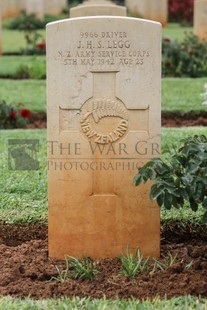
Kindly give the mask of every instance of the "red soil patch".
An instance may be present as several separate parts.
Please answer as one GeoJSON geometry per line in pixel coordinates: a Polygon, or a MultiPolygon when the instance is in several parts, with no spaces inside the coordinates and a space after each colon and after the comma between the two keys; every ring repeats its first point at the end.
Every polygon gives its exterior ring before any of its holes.
{"type": "Polygon", "coordinates": [[[99,273],[94,280],[79,280],[69,279],[62,283],[50,279],[57,275],[56,265],[65,269],[65,261],[48,258],[47,241],[47,226],[39,224],[37,225],[12,225],[0,224],[0,295],[9,295],[15,297],[24,297],[29,296],[35,299],[65,296],[69,297],[74,296],[98,298],[105,296],[108,298],[114,298],[118,296],[121,298],[143,298],[159,296],[163,298],[166,294],[168,297],[192,294],[190,295],[199,296],[207,297],[207,225],[200,225],[194,230],[190,226],[184,230],[179,229],[180,225],[171,227],[169,226],[162,228],[161,241],[161,262],[166,261],[167,252],[170,252],[173,257],[177,255],[175,264],[165,270],[152,271],[153,266],[151,261],[150,269],[142,275],[138,275],[134,278],[130,279],[120,274],[121,265],[118,258],[101,260],[96,262],[99,273]]]}
{"type": "Polygon", "coordinates": [[[43,129],[47,127],[47,123],[46,114],[44,113],[32,113],[30,118],[30,122],[27,126],[28,129],[43,129]]]}

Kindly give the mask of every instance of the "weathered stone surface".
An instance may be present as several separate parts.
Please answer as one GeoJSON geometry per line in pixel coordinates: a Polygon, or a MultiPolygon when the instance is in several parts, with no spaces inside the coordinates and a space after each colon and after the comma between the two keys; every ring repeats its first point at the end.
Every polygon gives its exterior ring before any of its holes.
{"type": "Polygon", "coordinates": [[[116,5],[110,1],[106,0],[88,0],[83,2],[83,4],[81,4],[75,7],[70,9],[70,17],[74,17],[91,16],[98,16],[102,15],[113,16],[126,16],[126,9],[125,7],[116,5]]]}
{"type": "Polygon", "coordinates": [[[201,40],[207,40],[207,0],[198,0],[194,2],[194,34],[201,40]]]}
{"type": "Polygon", "coordinates": [[[138,187],[133,186],[133,178],[137,171],[137,167],[141,166],[151,158],[159,156],[160,138],[160,120],[161,48],[161,27],[159,23],[130,18],[112,17],[103,17],[78,18],[47,24],[47,90],[48,112],[48,172],[49,226],[49,256],[62,258],[66,255],[79,256],[87,255],[94,258],[114,257],[125,251],[128,244],[133,252],[138,246],[146,256],[159,256],[160,229],[159,210],[156,204],[149,199],[149,184],[138,187]]]}

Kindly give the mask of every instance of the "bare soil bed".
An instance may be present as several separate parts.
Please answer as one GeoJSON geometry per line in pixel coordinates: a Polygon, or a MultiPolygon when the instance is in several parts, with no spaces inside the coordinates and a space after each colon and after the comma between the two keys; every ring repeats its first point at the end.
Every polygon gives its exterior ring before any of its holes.
{"type": "Polygon", "coordinates": [[[69,297],[74,296],[98,298],[105,296],[108,298],[114,298],[117,296],[121,298],[127,298],[134,297],[139,299],[158,296],[163,297],[166,295],[170,297],[190,294],[196,296],[200,296],[207,297],[207,225],[188,226],[184,229],[176,223],[162,227],[161,236],[161,256],[160,261],[164,262],[169,251],[173,257],[177,255],[175,263],[170,267],[164,270],[158,270],[152,273],[152,262],[148,271],[131,279],[125,276],[120,273],[121,265],[118,258],[96,261],[96,267],[99,272],[94,280],[80,280],[68,279],[63,283],[50,279],[54,276],[58,276],[55,266],[65,268],[65,260],[48,259],[47,236],[47,226],[44,224],[20,224],[12,225],[0,223],[0,295],[9,295],[15,297],[24,297],[29,296],[36,299],[65,296],[69,297]]]}

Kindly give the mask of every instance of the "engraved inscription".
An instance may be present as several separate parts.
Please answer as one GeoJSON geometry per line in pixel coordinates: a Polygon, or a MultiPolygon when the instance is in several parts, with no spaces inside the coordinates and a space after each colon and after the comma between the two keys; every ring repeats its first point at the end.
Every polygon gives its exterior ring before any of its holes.
{"type": "Polygon", "coordinates": [[[87,137],[88,138],[96,143],[104,144],[108,143],[112,143],[120,139],[126,133],[128,126],[128,115],[127,111],[122,103],[117,100],[113,100],[106,98],[99,98],[90,101],[84,104],[80,121],[81,126],[82,130],[87,137]],[[96,126],[104,119],[108,122],[108,126],[104,125],[109,129],[106,133],[101,132],[101,126],[96,126]]]}
{"type": "Polygon", "coordinates": [[[76,41],[74,41],[69,50],[59,50],[57,56],[60,61],[65,65],[74,66],[91,66],[89,67],[97,66],[101,67],[102,66],[143,66],[146,61],[150,56],[150,52],[148,48],[142,48],[144,47],[138,49],[133,46],[133,42],[131,40],[128,36],[127,32],[123,32],[80,32],[79,37],[76,41]]]}

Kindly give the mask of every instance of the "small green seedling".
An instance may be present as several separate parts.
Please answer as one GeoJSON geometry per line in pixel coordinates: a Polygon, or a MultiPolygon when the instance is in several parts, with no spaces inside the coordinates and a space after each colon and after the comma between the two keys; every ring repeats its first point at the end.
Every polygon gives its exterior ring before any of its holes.
{"type": "Polygon", "coordinates": [[[58,275],[51,278],[51,280],[55,280],[62,283],[66,281],[68,278],[77,279],[87,279],[92,280],[96,276],[98,272],[95,264],[90,258],[86,257],[84,257],[81,261],[77,258],[69,256],[65,257],[66,268],[62,271],[57,265],[56,268],[58,275]]]}
{"type": "Polygon", "coordinates": [[[77,259],[79,258],[70,257],[70,266],[72,270],[71,273],[72,278],[77,279],[87,279],[91,280],[94,279],[98,272],[96,268],[96,264],[90,258],[86,257],[85,257],[81,260],[77,259]]]}
{"type": "Polygon", "coordinates": [[[177,255],[173,256],[171,256],[173,255],[169,252],[167,256],[167,258],[165,262],[162,262],[155,258],[154,259],[154,264],[152,272],[153,273],[158,270],[164,270],[172,266],[173,266],[176,261],[177,255]]]}
{"type": "Polygon", "coordinates": [[[127,246],[127,248],[126,255],[121,254],[120,256],[121,266],[121,274],[131,278],[131,277],[135,277],[138,273],[142,273],[141,274],[148,270],[148,264],[149,258],[147,258],[145,259],[141,254],[139,249],[138,247],[135,253],[136,254],[129,253],[129,250],[127,246]]]}
{"type": "Polygon", "coordinates": [[[59,281],[57,282],[64,283],[69,277],[70,279],[70,265],[68,257],[66,255],[65,259],[66,267],[64,270],[62,270],[57,266],[54,267],[56,268],[58,275],[56,276],[54,276],[50,279],[52,280],[59,281]]]}
{"type": "Polygon", "coordinates": [[[191,260],[190,263],[186,264],[184,269],[185,271],[191,269],[193,265],[193,262],[195,261],[191,260]]]}

